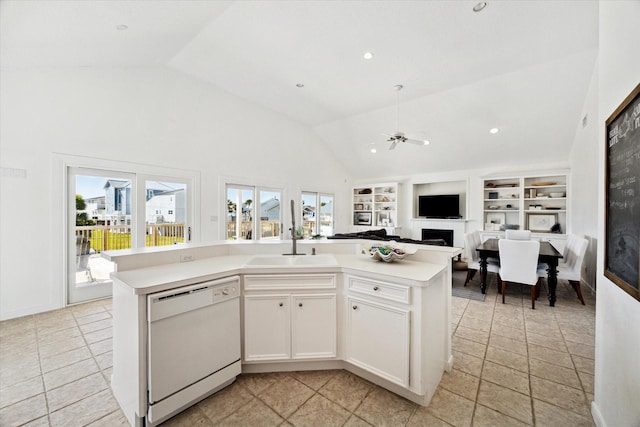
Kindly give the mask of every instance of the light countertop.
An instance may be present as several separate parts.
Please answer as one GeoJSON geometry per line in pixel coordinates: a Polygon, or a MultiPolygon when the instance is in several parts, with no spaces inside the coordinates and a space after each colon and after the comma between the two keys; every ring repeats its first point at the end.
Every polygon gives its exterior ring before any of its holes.
{"type": "Polygon", "coordinates": [[[344,254],[334,254],[337,264],[327,265],[267,266],[258,265],[254,266],[246,264],[256,255],[231,255],[211,257],[189,262],[175,263],[131,270],[112,274],[113,278],[122,282],[129,286],[135,294],[145,295],[203,281],[207,281],[238,274],[298,274],[321,273],[342,273],[363,275],[373,279],[386,280],[410,286],[428,286],[430,280],[444,270],[447,266],[423,261],[411,260],[410,256],[402,260],[390,263],[371,260],[366,255],[344,254]]]}

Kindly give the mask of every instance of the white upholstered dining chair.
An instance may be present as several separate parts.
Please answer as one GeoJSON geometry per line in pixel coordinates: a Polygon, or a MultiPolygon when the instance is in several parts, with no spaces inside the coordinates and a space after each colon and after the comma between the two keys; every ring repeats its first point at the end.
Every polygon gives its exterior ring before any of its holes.
{"type": "MultiPolygon", "coordinates": [[[[481,237],[479,231],[473,231],[475,232],[466,233],[464,238],[465,242],[465,255],[467,259],[467,275],[465,279],[464,286],[469,282],[480,268],[480,260],[478,251],[476,249],[481,243],[481,237]]],[[[487,272],[499,273],[499,264],[492,259],[488,259],[487,264],[487,272]]]]}
{"type": "Polygon", "coordinates": [[[506,282],[510,282],[524,284],[531,286],[531,293],[532,309],[535,309],[535,300],[537,297],[538,286],[537,288],[538,277],[537,270],[540,242],[533,240],[516,240],[500,239],[498,243],[499,247],[500,261],[499,275],[502,281],[502,302],[505,303],[506,282]]]}
{"type": "MultiPolygon", "coordinates": [[[[581,290],[581,274],[582,266],[588,245],[588,240],[584,238],[569,234],[563,255],[563,258],[556,269],[558,270],[557,277],[558,280],[567,280],[575,291],[580,302],[585,305],[584,299],[581,290]]],[[[543,266],[538,268],[537,275],[541,278],[547,278],[548,273],[547,271],[548,267],[545,263],[543,266]]]]}
{"type": "Polygon", "coordinates": [[[509,230],[505,230],[505,238],[511,240],[531,240],[531,231],[529,230],[517,230],[507,229],[509,230]]]}

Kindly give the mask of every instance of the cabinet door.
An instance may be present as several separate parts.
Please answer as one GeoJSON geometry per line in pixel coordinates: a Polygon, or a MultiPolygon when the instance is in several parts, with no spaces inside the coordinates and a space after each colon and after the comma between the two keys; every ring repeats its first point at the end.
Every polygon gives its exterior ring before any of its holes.
{"type": "Polygon", "coordinates": [[[290,295],[244,295],[244,352],[246,361],[290,359],[290,295]]]}
{"type": "Polygon", "coordinates": [[[329,358],[336,357],[337,340],[336,335],[336,294],[301,295],[293,295],[292,300],[292,354],[294,359],[319,358],[329,358]]]}
{"type": "Polygon", "coordinates": [[[409,386],[409,347],[410,311],[355,298],[348,298],[347,315],[347,361],[400,385],[409,386]]]}

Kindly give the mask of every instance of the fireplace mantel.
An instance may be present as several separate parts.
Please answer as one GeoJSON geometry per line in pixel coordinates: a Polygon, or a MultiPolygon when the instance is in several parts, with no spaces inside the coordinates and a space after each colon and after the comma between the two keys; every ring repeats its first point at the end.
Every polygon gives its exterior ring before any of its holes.
{"type": "Polygon", "coordinates": [[[427,218],[411,218],[411,233],[413,239],[421,239],[422,235],[422,229],[426,228],[446,230],[453,230],[454,234],[453,241],[454,246],[460,248],[464,247],[464,235],[466,232],[466,224],[467,220],[463,219],[449,219],[427,218]]]}

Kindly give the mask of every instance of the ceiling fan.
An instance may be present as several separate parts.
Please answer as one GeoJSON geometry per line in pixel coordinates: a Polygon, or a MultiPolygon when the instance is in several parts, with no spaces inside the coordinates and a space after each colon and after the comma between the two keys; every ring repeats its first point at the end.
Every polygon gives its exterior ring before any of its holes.
{"type": "Polygon", "coordinates": [[[388,150],[393,150],[400,143],[404,143],[406,142],[418,145],[428,145],[430,141],[426,140],[420,140],[408,137],[404,133],[400,131],[399,118],[399,105],[400,107],[399,95],[404,85],[395,85],[394,88],[397,92],[397,109],[396,132],[392,134],[382,134],[390,138],[386,141],[391,143],[388,150]]]}

